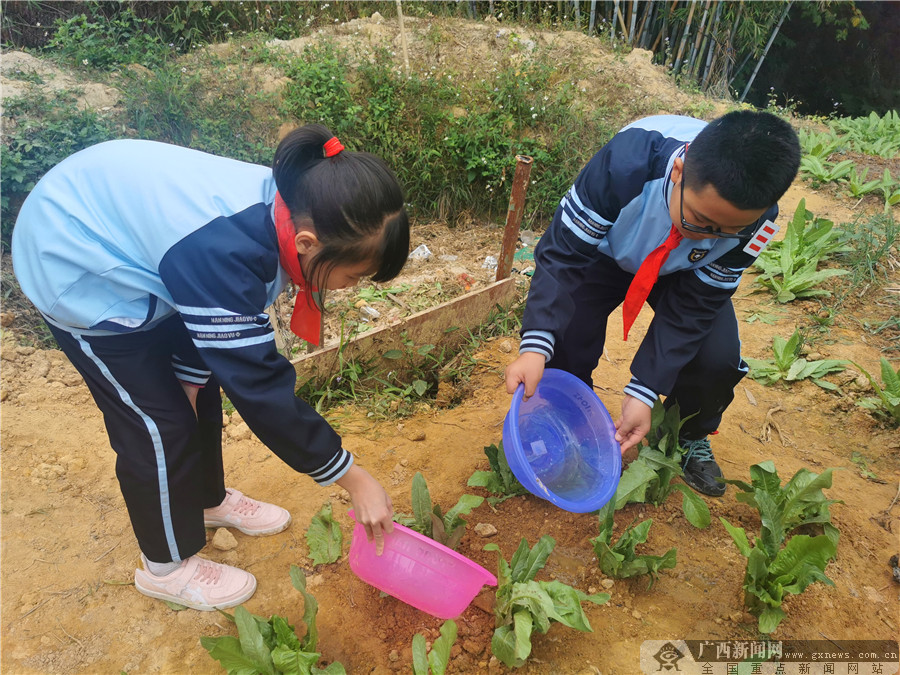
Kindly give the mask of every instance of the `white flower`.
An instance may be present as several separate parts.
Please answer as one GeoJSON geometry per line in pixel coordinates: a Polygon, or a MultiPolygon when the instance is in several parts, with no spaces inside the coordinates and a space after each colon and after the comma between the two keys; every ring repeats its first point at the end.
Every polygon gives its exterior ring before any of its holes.
{"type": "Polygon", "coordinates": [[[532,113],[532,119],[536,119],[538,115],[536,114],[538,113],[534,113],[533,115],[532,113]]]}
{"type": "Polygon", "coordinates": [[[87,66],[89,62],[88,59],[83,59],[82,61],[83,65],[87,66]]]}
{"type": "Polygon", "coordinates": [[[186,73],[187,71],[186,67],[182,67],[181,70],[182,73],[186,73]]]}

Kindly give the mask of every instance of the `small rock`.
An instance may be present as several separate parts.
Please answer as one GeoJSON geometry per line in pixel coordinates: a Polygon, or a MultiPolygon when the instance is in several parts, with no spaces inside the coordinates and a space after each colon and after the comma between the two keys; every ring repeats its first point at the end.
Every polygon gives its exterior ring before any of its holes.
{"type": "Polygon", "coordinates": [[[389,659],[391,662],[395,662],[399,660],[400,656],[399,652],[395,649],[390,651],[389,655],[389,659]]]}
{"type": "Polygon", "coordinates": [[[615,582],[611,579],[604,579],[600,582],[604,589],[609,589],[613,587],[615,582]]]}
{"type": "Polygon", "coordinates": [[[367,301],[363,299],[361,299],[354,304],[355,308],[360,309],[368,305],[367,301]]]}
{"type": "Polygon", "coordinates": [[[2,389],[1,391],[0,389],[0,401],[4,401],[7,400],[8,396],[8,392],[6,389],[2,389]]]}
{"type": "Polygon", "coordinates": [[[218,550],[227,551],[231,550],[237,547],[238,543],[232,533],[225,528],[218,528],[216,531],[212,541],[212,546],[218,550]]]}
{"type": "Polygon", "coordinates": [[[593,586],[590,586],[588,589],[588,593],[589,595],[593,595],[597,593],[597,588],[593,586]]]}
{"type": "Polygon", "coordinates": [[[407,439],[414,442],[424,441],[426,437],[425,431],[421,430],[407,430],[406,435],[407,439]]]}
{"type": "Polygon", "coordinates": [[[513,348],[513,343],[509,340],[503,340],[498,346],[500,351],[504,353],[508,353],[512,352],[513,348]]]}
{"type": "Polygon", "coordinates": [[[404,458],[400,460],[400,465],[403,467],[407,467],[409,464],[409,460],[404,458]]]}
{"type": "Polygon", "coordinates": [[[637,619],[641,619],[642,615],[637,609],[633,610],[631,614],[632,614],[633,618],[637,619]]]}
{"type": "Polygon", "coordinates": [[[462,642],[462,649],[468,653],[477,656],[483,654],[485,649],[485,644],[480,641],[473,639],[467,639],[462,642]]]}
{"type": "Polygon", "coordinates": [[[734,623],[740,623],[743,619],[743,613],[738,611],[733,613],[729,616],[729,619],[734,623]]]}
{"type": "Polygon", "coordinates": [[[488,523],[478,523],[474,529],[476,533],[483,537],[490,537],[496,535],[498,532],[497,528],[493,525],[488,523]]]}
{"type": "Polygon", "coordinates": [[[714,620],[714,622],[718,625],[719,625],[723,624],[723,620],[719,617],[715,617],[714,620]]]}
{"type": "Polygon", "coordinates": [[[15,316],[12,312],[2,312],[0,315],[0,326],[5,327],[9,327],[14,322],[15,316]]]}

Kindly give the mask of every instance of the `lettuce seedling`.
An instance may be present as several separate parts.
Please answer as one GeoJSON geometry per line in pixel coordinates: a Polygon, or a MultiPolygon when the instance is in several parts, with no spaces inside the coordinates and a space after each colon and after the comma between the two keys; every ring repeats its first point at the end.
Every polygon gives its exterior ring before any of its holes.
{"type": "Polygon", "coordinates": [[[219,661],[229,675],[345,675],[346,671],[340,663],[334,662],[323,669],[317,667],[321,654],[315,651],[318,638],[316,623],[318,604],[314,597],[306,591],[306,578],[301,569],[292,564],[290,571],[293,586],[304,595],[304,612],[303,621],[308,630],[302,639],[297,636],[293,627],[282,617],[273,615],[268,621],[247,611],[243,606],[238,606],[233,616],[221,610],[219,611],[237,625],[239,636],[201,637],[200,642],[215,660],[219,661]]]}
{"type": "Polygon", "coordinates": [[[635,549],[636,545],[645,543],[653,520],[648,519],[635,526],[633,522],[625,530],[616,542],[611,545],[614,523],[614,505],[608,502],[601,510],[599,516],[599,536],[591,540],[601,571],[608,576],[616,578],[625,578],[643,575],[650,575],[648,590],[652,587],[658,576],[659,570],[675,568],[677,549],[672,547],[662,556],[636,554],[635,549]]]}
{"type": "Polygon", "coordinates": [[[495,606],[495,629],[491,644],[493,654],[508,667],[521,667],[532,651],[531,636],[533,632],[547,633],[552,623],[557,622],[584,632],[593,632],[580,603],[586,601],[602,604],[609,600],[609,594],[588,595],[557,580],[549,581],[534,581],[535,575],[545,564],[556,543],[550,535],[544,535],[531,549],[524,538],[508,564],[496,544],[489,544],[483,549],[496,551],[498,555],[498,587],[495,606]]]}
{"type": "MultiPolygon", "coordinates": [[[[782,241],[773,243],[757,258],[756,265],[763,272],[757,282],[774,291],[777,303],[787,303],[795,299],[831,295],[830,291],[816,287],[830,277],[847,274],[848,270],[836,269],[818,269],[819,263],[833,253],[848,250],[844,233],[833,229],[832,221],[816,218],[805,207],[805,200],[801,200],[792,219],[787,227],[782,241]]],[[[848,174],[852,164],[841,163],[848,174]]]]}
{"type": "Polygon", "coordinates": [[[446,671],[450,658],[450,651],[457,638],[457,624],[452,620],[448,620],[441,626],[440,631],[441,636],[435,640],[430,651],[427,651],[425,638],[420,632],[413,637],[412,646],[413,668],[414,675],[443,675],[446,671]]]}
{"type": "Polygon", "coordinates": [[[826,375],[843,371],[848,363],[841,360],[829,359],[810,361],[800,357],[801,339],[799,331],[795,331],[787,341],[776,335],[773,340],[774,360],[745,359],[750,367],[749,377],[767,385],[773,384],[781,380],[789,382],[811,379],[813,383],[827,390],[838,390],[836,385],[821,378],[826,375]]]}
{"type": "Polygon", "coordinates": [[[641,502],[661,506],[674,489],[682,493],[682,507],[688,521],[700,530],[710,524],[710,513],[705,501],[684,484],[673,483],[674,478],[682,476],[681,459],[685,452],[679,441],[682,425],[694,415],[681,419],[679,407],[677,403],[666,409],[658,399],[651,412],[651,430],[647,435],[648,445],[641,447],[637,458],[631,462],[621,476],[614,499],[616,509],[622,508],[626,503],[641,502]]]}
{"type": "Polygon", "coordinates": [[[801,594],[808,585],[816,581],[834,585],[824,572],[828,562],[836,556],[839,532],[831,523],[829,506],[837,501],[826,498],[821,489],[831,487],[833,469],[828,468],[821,475],[801,468],[783,488],[773,462],[767,461],[751,466],[751,484],[735,480],[726,481],[740,488],[737,499],[756,508],[760,513],[761,529],[752,546],[744,529],[732,525],[724,518],[719,518],[740,551],[748,560],[743,586],[745,607],[757,618],[760,633],[772,633],[786,616],[781,607],[785,594],[801,594]],[[787,538],[787,534],[803,525],[822,524],[823,534],[816,536],[800,534],[787,538]]]}
{"type": "Polygon", "coordinates": [[[477,471],[469,478],[467,485],[471,487],[482,487],[497,497],[488,497],[489,504],[494,505],[514,496],[523,495],[528,493],[527,489],[516,479],[510,468],[503,450],[502,440],[499,445],[492,445],[484,447],[484,452],[488,459],[490,467],[490,471],[477,471]]]}
{"type": "Polygon", "coordinates": [[[331,502],[327,502],[313,518],[306,533],[306,537],[310,552],[310,557],[314,564],[329,563],[335,562],[340,558],[342,550],[342,533],[339,524],[333,519],[331,502]]]}
{"type": "Polygon", "coordinates": [[[863,368],[859,364],[853,363],[868,379],[878,396],[863,398],[858,401],[858,405],[874,412],[876,416],[881,416],[892,422],[894,426],[900,426],[900,367],[895,371],[888,360],[882,356],[880,362],[883,387],[863,368]]]}
{"type": "Polygon", "coordinates": [[[412,482],[412,497],[413,515],[398,514],[394,517],[396,521],[453,549],[457,547],[464,533],[467,522],[460,517],[468,514],[483,503],[484,498],[480,496],[463,494],[455,505],[445,515],[438,504],[433,505],[427,484],[422,474],[417,471],[412,482]]]}

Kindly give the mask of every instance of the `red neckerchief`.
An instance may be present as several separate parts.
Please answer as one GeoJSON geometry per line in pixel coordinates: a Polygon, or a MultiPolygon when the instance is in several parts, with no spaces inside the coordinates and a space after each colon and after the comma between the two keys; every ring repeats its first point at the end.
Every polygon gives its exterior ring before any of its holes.
{"type": "Polygon", "coordinates": [[[290,324],[292,332],[302,339],[317,346],[320,344],[322,313],[317,304],[311,298],[317,293],[317,289],[307,286],[301,267],[295,241],[296,233],[288,207],[276,191],[274,206],[274,218],[279,247],[279,256],[281,265],[287,272],[291,280],[298,288],[290,324]]]}

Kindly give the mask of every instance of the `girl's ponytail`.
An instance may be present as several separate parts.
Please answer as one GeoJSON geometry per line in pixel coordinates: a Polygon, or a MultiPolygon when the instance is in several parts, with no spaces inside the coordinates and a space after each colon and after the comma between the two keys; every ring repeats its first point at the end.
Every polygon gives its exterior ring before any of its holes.
{"type": "Polygon", "coordinates": [[[320,124],[312,124],[295,129],[287,134],[278,145],[273,163],[273,173],[278,191],[294,218],[302,217],[311,219],[321,248],[310,264],[307,279],[321,288],[329,272],[334,266],[370,261],[378,267],[371,277],[377,281],[386,281],[398,275],[406,260],[409,246],[409,228],[402,189],[393,173],[381,159],[368,153],[345,150],[330,130],[320,124]]]}

